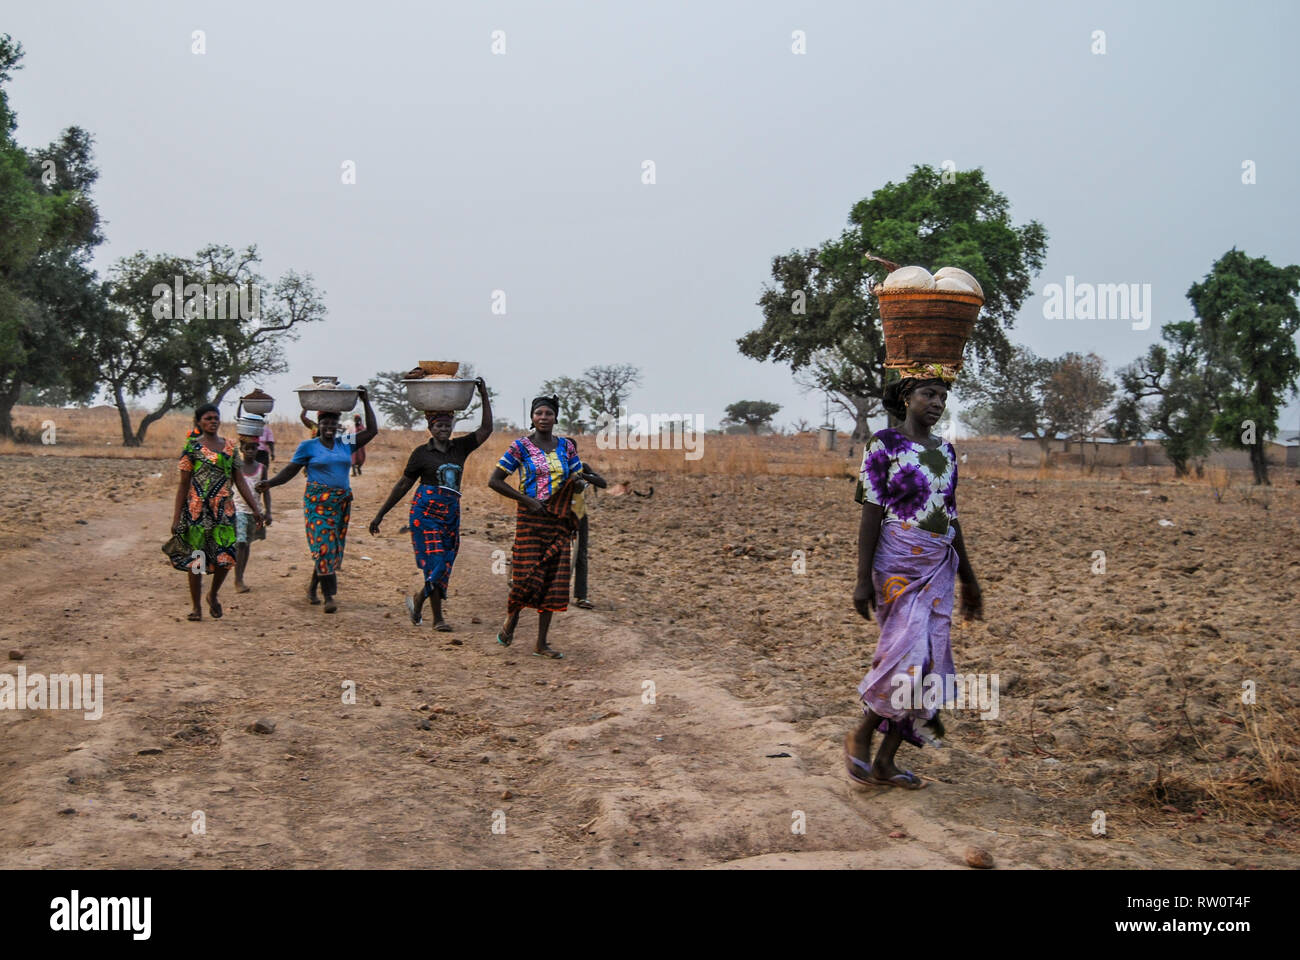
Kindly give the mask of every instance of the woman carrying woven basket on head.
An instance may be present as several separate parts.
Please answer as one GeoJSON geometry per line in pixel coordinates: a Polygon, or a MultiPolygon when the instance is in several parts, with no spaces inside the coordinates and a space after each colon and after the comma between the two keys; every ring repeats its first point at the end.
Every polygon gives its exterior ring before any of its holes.
{"type": "Polygon", "coordinates": [[[356,435],[353,446],[345,443],[339,435],[340,413],[319,411],[316,425],[319,435],[299,444],[290,463],[273,478],[259,482],[256,488],[259,492],[284,483],[295,476],[305,467],[307,471],[303,510],[308,544],[313,557],[313,573],[307,592],[308,602],[319,605],[318,586],[324,595],[324,613],[334,613],[337,609],[335,598],[338,590],[337,573],[343,561],[352,497],[349,480],[353,448],[367,445],[377,434],[377,418],[372,408],[366,387],[356,388],[365,410],[366,428],[356,435]]]}
{"type": "Polygon", "coordinates": [[[506,620],[498,634],[498,642],[507,646],[511,644],[521,609],[529,607],[539,610],[539,629],[534,655],[551,659],[562,659],[562,654],[548,645],[547,636],[553,612],[565,612],[569,600],[571,539],[577,531],[577,520],[572,509],[572,498],[579,480],[592,480],[578,457],[573,441],[553,434],[559,403],[557,397],[537,397],[531,403],[532,433],[515,441],[500,460],[489,481],[491,489],[518,502],[515,540],[512,555],[512,576],[506,620]],[[505,481],[509,473],[520,472],[519,490],[514,490],[505,481]]]}
{"type": "Polygon", "coordinates": [[[179,463],[179,483],[175,499],[172,522],[174,551],[169,551],[169,558],[176,569],[188,571],[192,608],[187,620],[201,621],[202,573],[212,573],[212,582],[208,595],[209,612],[214,619],[222,618],[223,610],[218,598],[219,590],[228,572],[236,564],[236,525],[234,495],[236,490],[248,505],[255,524],[260,528],[265,521],[243,476],[240,452],[234,441],[218,436],[220,413],[216,404],[204,404],[195,411],[195,429],[188,435],[179,463]]]}
{"type": "Polygon", "coordinates": [[[856,499],[863,504],[859,533],[858,579],[853,598],[856,610],[867,620],[875,608],[881,631],[870,671],[858,687],[865,719],[844,738],[847,775],[857,782],[917,789],[925,785],[918,776],[895,765],[895,754],[902,739],[919,746],[943,736],[935,708],[926,706],[925,688],[951,691],[956,680],[950,641],[955,579],[962,583],[961,609],[965,618],[982,618],[982,598],[958,523],[956,502],[957,462],[954,447],[929,432],[942,415],[955,370],[938,364],[920,364],[904,370],[902,378],[886,386],[884,408],[902,422],[899,428],[877,431],[864,452],[856,499]],[[873,762],[870,745],[878,728],[884,736],[873,762]]]}
{"type": "Polygon", "coordinates": [[[453,628],[444,620],[442,607],[459,544],[461,483],[466,458],[492,434],[492,414],[488,392],[483,377],[476,380],[482,406],[481,422],[476,432],[451,440],[455,414],[449,411],[427,412],[427,426],[432,439],[412,452],[403,473],[368,528],[371,535],[377,535],[384,517],[418,480],[420,484],[410,506],[409,526],[417,565],[424,574],[425,585],[417,595],[406,597],[406,609],[413,625],[421,626],[423,605],[426,598],[431,602],[435,631],[451,632],[453,628]]]}

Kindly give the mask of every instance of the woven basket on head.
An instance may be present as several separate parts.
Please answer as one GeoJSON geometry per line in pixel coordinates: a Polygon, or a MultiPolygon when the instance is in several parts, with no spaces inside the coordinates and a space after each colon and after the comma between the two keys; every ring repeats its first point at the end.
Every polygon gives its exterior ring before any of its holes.
{"type": "Polygon", "coordinates": [[[888,290],[877,288],[875,292],[878,302],[886,350],[886,368],[900,368],[919,363],[938,363],[960,367],[965,343],[970,338],[983,300],[978,294],[953,291],[923,290],[888,290]]]}
{"type": "Polygon", "coordinates": [[[426,376],[435,377],[448,377],[455,378],[460,366],[458,362],[447,362],[421,361],[418,365],[420,369],[424,372],[426,376]]]}

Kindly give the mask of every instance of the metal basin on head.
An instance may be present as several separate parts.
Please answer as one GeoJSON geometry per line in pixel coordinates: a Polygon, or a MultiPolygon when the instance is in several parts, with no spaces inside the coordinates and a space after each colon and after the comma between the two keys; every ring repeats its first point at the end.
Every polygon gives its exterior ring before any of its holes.
{"type": "Polygon", "coordinates": [[[436,378],[402,380],[410,404],[417,409],[424,411],[458,411],[467,408],[472,401],[476,386],[476,381],[467,379],[436,378]]]}

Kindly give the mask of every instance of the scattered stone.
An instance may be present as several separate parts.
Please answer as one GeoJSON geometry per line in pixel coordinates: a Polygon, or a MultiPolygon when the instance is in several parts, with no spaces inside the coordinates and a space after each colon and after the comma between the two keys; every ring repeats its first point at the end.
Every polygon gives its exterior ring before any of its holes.
{"type": "Polygon", "coordinates": [[[889,837],[892,839],[903,839],[908,837],[905,831],[898,830],[890,832],[889,837]]]}
{"type": "Polygon", "coordinates": [[[426,703],[418,706],[417,710],[421,712],[426,712],[430,710],[430,705],[426,703]]]}
{"type": "Polygon", "coordinates": [[[373,706],[382,706],[381,700],[377,697],[372,700],[373,706]]]}
{"type": "Polygon", "coordinates": [[[247,728],[249,732],[257,734],[270,734],[274,732],[276,728],[276,723],[268,719],[264,718],[258,720],[247,728]]]}
{"type": "Polygon", "coordinates": [[[489,764],[490,760],[489,756],[485,755],[480,759],[480,764],[489,764]]]}
{"type": "Polygon", "coordinates": [[[14,649],[10,649],[8,656],[9,660],[14,661],[20,661],[24,659],[25,655],[22,650],[14,649]]]}
{"type": "Polygon", "coordinates": [[[432,724],[428,718],[422,718],[417,725],[419,729],[428,731],[432,729],[432,724]]]}
{"type": "Polygon", "coordinates": [[[982,848],[972,846],[965,849],[964,858],[968,866],[981,869],[991,869],[994,865],[994,861],[990,853],[982,848]]]}
{"type": "Polygon", "coordinates": [[[75,815],[77,812],[75,808],[70,807],[58,811],[58,815],[75,815]]]}
{"type": "Polygon", "coordinates": [[[507,790],[501,794],[501,800],[508,800],[512,799],[512,795],[511,791],[507,790]]]}
{"type": "Polygon", "coordinates": [[[481,624],[482,622],[481,618],[476,616],[472,617],[470,622],[473,624],[481,624]]]}
{"type": "Polygon", "coordinates": [[[157,755],[163,752],[162,748],[154,747],[146,748],[137,751],[137,755],[145,756],[148,755],[157,755]]]}

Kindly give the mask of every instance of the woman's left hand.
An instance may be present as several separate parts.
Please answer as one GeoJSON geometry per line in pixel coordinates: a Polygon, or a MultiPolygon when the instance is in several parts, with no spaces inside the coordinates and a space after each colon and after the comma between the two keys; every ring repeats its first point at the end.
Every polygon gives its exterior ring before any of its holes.
{"type": "Polygon", "coordinates": [[[961,610],[964,620],[983,620],[982,591],[973,577],[968,580],[963,580],[961,586],[961,610]]]}

